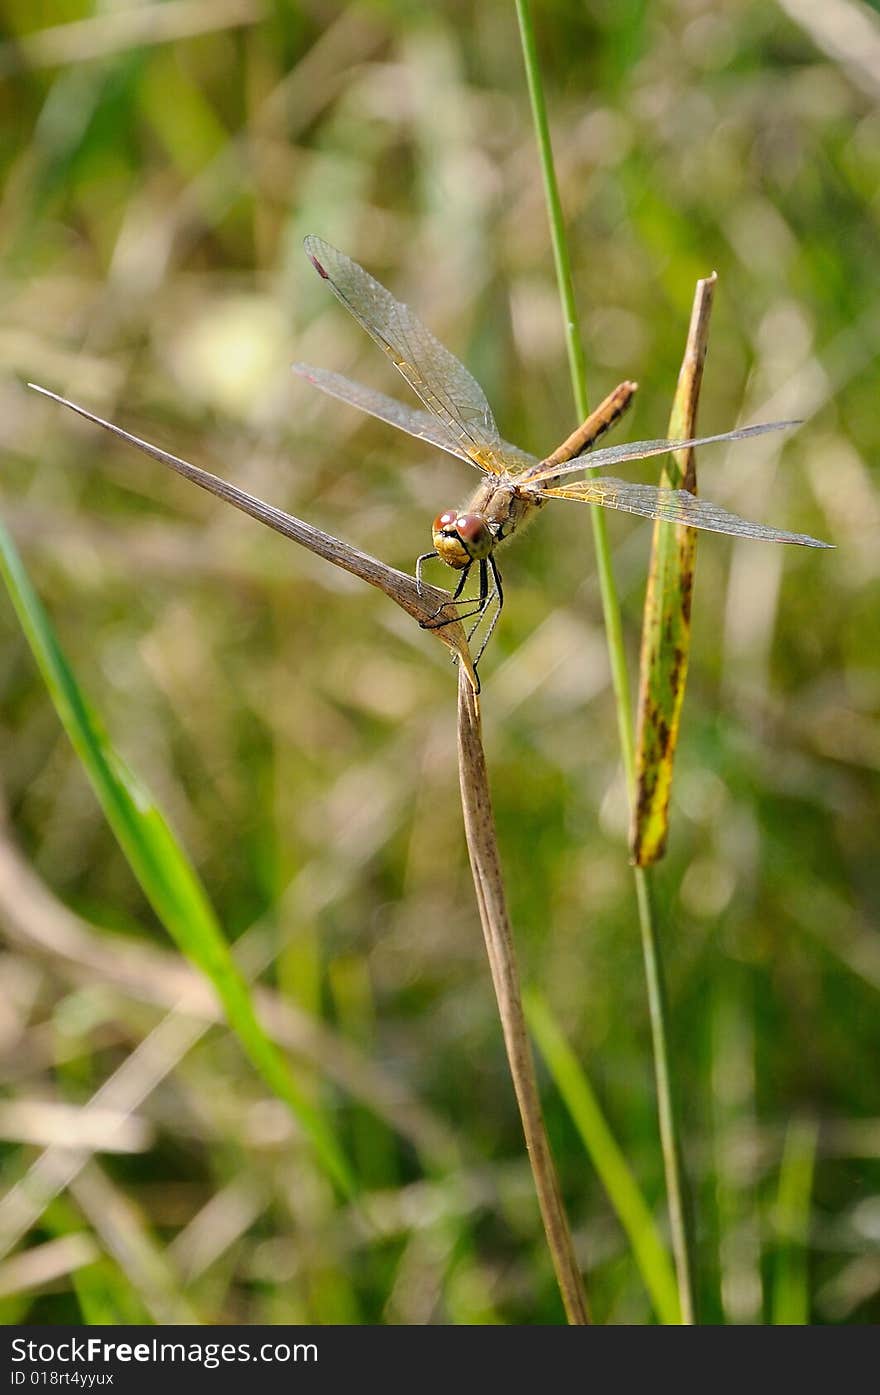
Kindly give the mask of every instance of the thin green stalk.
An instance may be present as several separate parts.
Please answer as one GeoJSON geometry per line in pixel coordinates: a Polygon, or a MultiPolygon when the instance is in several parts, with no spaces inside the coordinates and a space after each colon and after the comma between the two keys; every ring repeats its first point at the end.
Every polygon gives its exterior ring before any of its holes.
{"type": "MultiPolygon", "coordinates": [[[[552,247],[563,314],[567,352],[577,416],[582,420],[589,414],[585,355],[578,325],[570,258],[558,185],[553,157],[551,139],[529,0],[516,0],[524,61],[548,211],[552,247]]],[[[634,786],[635,764],[632,712],[619,601],[614,580],[605,515],[601,509],[590,509],[600,588],[625,774],[630,789],[634,786]]]]}
{"type": "Polygon", "coordinates": [[[545,99],[537,54],[531,11],[528,0],[516,0],[516,5],[528,87],[540,158],[545,195],[548,211],[555,266],[564,318],[566,341],[577,413],[582,421],[588,414],[585,353],[579,331],[570,259],[568,253],[563,214],[553,158],[550,132],[545,99]]]}
{"type": "Polygon", "coordinates": [[[666,1025],[668,1010],[662,958],[653,907],[649,874],[646,868],[634,867],[643,955],[648,991],[661,1143],[666,1181],[672,1245],[675,1262],[683,1324],[690,1325],[696,1323],[693,1242],[675,1096],[671,1074],[666,1025]]]}
{"type": "MultiPolygon", "coordinates": [[[[670,1222],[683,1320],[686,1324],[695,1322],[693,1246],[684,1201],[686,1189],[669,1063],[662,964],[647,870],[634,868],[653,1042],[660,1129],[669,1204],[670,1222]]],[[[577,414],[582,420],[588,413],[585,357],[577,319],[570,260],[529,0],[515,0],[527,79],[550,224],[550,230],[565,327],[567,351],[577,414]]],[[[621,753],[630,800],[635,788],[635,752],[632,711],[620,606],[614,578],[605,516],[599,507],[591,511],[598,576],[618,723],[621,753]]]]}

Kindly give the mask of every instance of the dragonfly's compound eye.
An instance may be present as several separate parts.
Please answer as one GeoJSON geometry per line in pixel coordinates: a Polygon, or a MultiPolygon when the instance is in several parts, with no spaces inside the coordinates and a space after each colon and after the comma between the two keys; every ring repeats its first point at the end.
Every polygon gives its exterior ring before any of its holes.
{"type": "Polygon", "coordinates": [[[436,517],[432,527],[432,534],[434,546],[441,560],[456,570],[462,570],[468,567],[474,559],[467,544],[459,534],[460,517],[457,510],[450,510],[436,517]]]}
{"type": "Polygon", "coordinates": [[[487,557],[492,551],[495,539],[483,515],[478,513],[466,513],[458,516],[456,523],[456,531],[471,560],[478,560],[487,557]]]}

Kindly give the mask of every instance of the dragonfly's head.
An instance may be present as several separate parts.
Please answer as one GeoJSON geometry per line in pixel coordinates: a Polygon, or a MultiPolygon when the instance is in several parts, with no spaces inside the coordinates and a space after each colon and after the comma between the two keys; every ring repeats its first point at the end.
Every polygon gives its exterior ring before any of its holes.
{"type": "Polygon", "coordinates": [[[473,562],[485,559],[493,550],[495,538],[484,516],[479,513],[460,513],[455,509],[439,515],[433,522],[432,532],[434,546],[441,560],[454,569],[463,570],[473,562]]]}

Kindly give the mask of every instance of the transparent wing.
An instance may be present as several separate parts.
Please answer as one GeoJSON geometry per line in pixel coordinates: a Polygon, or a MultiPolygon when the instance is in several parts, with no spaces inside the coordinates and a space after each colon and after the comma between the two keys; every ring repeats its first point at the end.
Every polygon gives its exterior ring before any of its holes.
{"type": "Polygon", "coordinates": [[[537,468],[526,469],[522,482],[537,483],[546,480],[557,479],[567,474],[578,473],[585,469],[596,469],[666,453],[719,442],[740,440],[800,425],[798,421],[783,421],[756,425],[720,434],[675,441],[665,439],[649,440],[623,444],[594,451],[560,466],[554,466],[549,461],[540,463],[537,468]]]}
{"type": "Polygon", "coordinates": [[[739,537],[822,548],[834,546],[807,535],[783,531],[748,521],[686,491],[666,489],[608,478],[599,478],[537,491],[541,496],[576,500],[652,518],[739,537]]]}
{"type": "MultiPolygon", "coordinates": [[[[439,448],[473,465],[478,464],[472,457],[466,454],[462,445],[434,414],[404,405],[394,399],[335,373],[305,364],[297,363],[292,365],[293,371],[326,393],[439,448]]],[[[538,464],[537,457],[531,456],[506,442],[501,441],[505,456],[520,460],[531,466],[538,464]]]]}
{"type": "Polygon", "coordinates": [[[466,457],[493,475],[518,470],[531,463],[533,458],[505,447],[483,390],[465,367],[432,335],[414,314],[351,258],[312,234],[304,240],[305,249],[316,270],[328,282],[339,299],[379,345],[385,351],[431,413],[443,424],[466,457]]]}

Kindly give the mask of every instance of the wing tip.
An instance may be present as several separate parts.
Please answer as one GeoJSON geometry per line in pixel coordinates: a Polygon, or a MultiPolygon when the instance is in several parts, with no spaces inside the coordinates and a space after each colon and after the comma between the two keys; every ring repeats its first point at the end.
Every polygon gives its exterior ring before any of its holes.
{"type": "Polygon", "coordinates": [[[780,532],[778,536],[770,540],[783,543],[827,550],[836,550],[836,544],[815,538],[810,535],[796,533],[780,532]]]}
{"type": "Polygon", "coordinates": [[[309,261],[323,279],[330,280],[329,275],[320,258],[324,253],[324,249],[330,246],[323,239],[314,234],[308,234],[303,240],[303,246],[309,261]]]}

